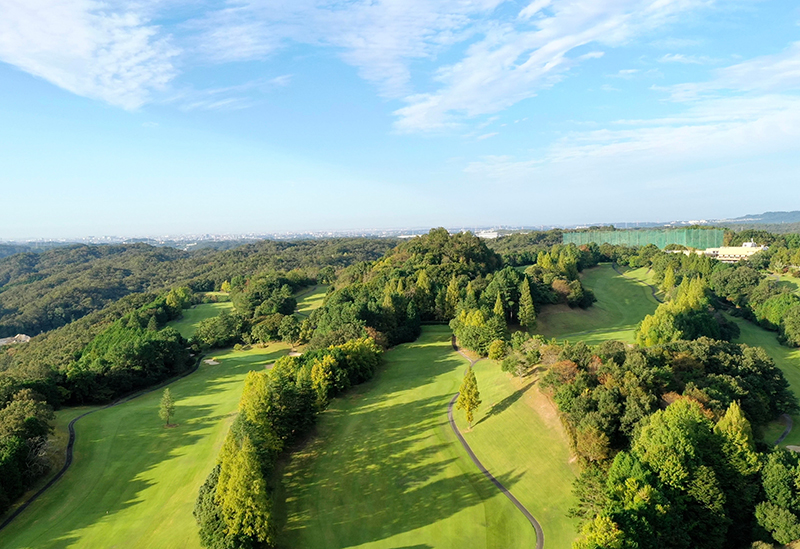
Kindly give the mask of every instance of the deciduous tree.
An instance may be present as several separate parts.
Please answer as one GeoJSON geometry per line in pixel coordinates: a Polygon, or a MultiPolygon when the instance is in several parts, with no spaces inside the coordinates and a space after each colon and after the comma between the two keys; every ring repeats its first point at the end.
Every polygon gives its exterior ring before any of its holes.
{"type": "Polygon", "coordinates": [[[480,406],[481,402],[476,378],[473,371],[472,367],[469,367],[465,375],[460,388],[458,398],[456,402],[456,408],[464,411],[470,429],[474,418],[474,411],[480,406]]]}

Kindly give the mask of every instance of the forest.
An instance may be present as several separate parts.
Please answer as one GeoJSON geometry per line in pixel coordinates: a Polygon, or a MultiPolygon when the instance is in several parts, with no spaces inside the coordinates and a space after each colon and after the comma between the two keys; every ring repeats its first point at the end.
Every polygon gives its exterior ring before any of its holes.
{"type": "MultiPolygon", "coordinates": [[[[198,497],[194,512],[205,548],[272,547],[280,535],[281,521],[273,515],[277,462],[309,431],[332,400],[370,379],[381,368],[383,351],[418,338],[423,323],[449,325],[460,347],[498,361],[504,371],[521,378],[541,371],[541,386],[556,405],[582,471],[574,487],[578,505],[569,512],[582,523],[576,548],[625,547],[743,547],[742,542],[784,543],[800,537],[800,494],[793,480],[800,468],[797,455],[765,445],[759,433],[781,414],[797,412],[799,405],[781,371],[762,349],[731,342],[739,335],[737,316],[772,330],[784,345],[800,346],[800,296],[779,279],[798,272],[800,237],[769,234],[771,248],[732,266],[678,248],[562,244],[559,230],[512,235],[488,243],[470,234],[435,229],[408,241],[353,239],[250,244],[232,249],[187,252],[144,245],[78,246],[14,254],[0,260],[0,330],[38,334],[29,343],[0,349],[0,512],[47,472],[42,447],[52,429],[53,411],[66,406],[109,402],[191,370],[208,350],[281,341],[303,347],[303,354],[279,359],[272,369],[248,374],[237,417],[198,497]],[[637,326],[636,346],[610,340],[596,347],[535,336],[539,313],[552,304],[578,311],[592,308],[597,298],[581,281],[581,273],[601,263],[650,270],[662,303],[637,326]],[[201,322],[188,340],[167,324],[192,305],[218,298],[205,292],[224,292],[233,308],[201,322]],[[295,315],[298,293],[320,283],[330,287],[321,306],[306,316],[295,315]]],[[[767,237],[756,230],[725,234],[729,244],[767,237]]]]}

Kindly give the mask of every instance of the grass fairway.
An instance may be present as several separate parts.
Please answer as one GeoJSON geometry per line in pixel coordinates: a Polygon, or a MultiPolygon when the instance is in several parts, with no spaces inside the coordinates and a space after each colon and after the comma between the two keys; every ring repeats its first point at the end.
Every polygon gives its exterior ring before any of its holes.
{"type": "MultiPolygon", "coordinates": [[[[476,470],[448,425],[446,411],[449,400],[457,390],[467,363],[450,348],[450,330],[441,326],[427,326],[418,340],[387,352],[385,365],[373,380],[351,390],[344,398],[338,399],[321,416],[316,435],[288,462],[284,479],[287,523],[282,547],[290,548],[453,548],[460,549],[534,547],[536,534],[526,519],[501,492],[476,470]]],[[[522,462],[515,468],[495,476],[514,492],[529,468],[522,462]]]]}
{"type": "Polygon", "coordinates": [[[607,263],[594,268],[585,270],[582,276],[582,283],[594,292],[598,301],[587,309],[571,308],[566,305],[552,305],[544,306],[539,316],[537,332],[548,338],[554,337],[561,340],[582,341],[592,345],[608,340],[618,340],[630,343],[634,342],[637,324],[647,315],[654,312],[659,303],[653,297],[650,288],[645,284],[646,269],[628,270],[624,276],[619,274],[607,263]]]}
{"type": "MultiPolygon", "coordinates": [[[[237,407],[244,377],[248,371],[261,368],[287,352],[288,345],[273,344],[266,348],[241,352],[219,351],[213,356],[221,363],[214,366],[203,364],[198,371],[170,385],[177,407],[176,428],[165,429],[157,413],[162,390],[157,390],[112,408],[99,410],[77,422],[74,462],[65,475],[0,534],[0,549],[91,548],[200,548],[192,512],[198,489],[213,466],[220,447],[237,407]]],[[[75,409],[61,412],[58,422],[62,429],[68,414],[74,415],[75,409]]]]}
{"type": "Polygon", "coordinates": [[[229,302],[211,303],[199,304],[191,308],[183,310],[183,317],[167,324],[176,329],[183,337],[188,339],[193,336],[200,322],[210,318],[218,316],[223,311],[233,312],[233,303],[229,302]]]}
{"type": "Polygon", "coordinates": [[[572,483],[579,471],[577,465],[571,464],[568,438],[558,417],[555,405],[540,393],[535,383],[536,375],[520,379],[501,371],[499,362],[485,360],[475,364],[475,372],[481,394],[482,404],[476,414],[473,429],[468,431],[463,412],[455,411],[456,422],[465,438],[485,467],[495,475],[514,476],[522,472],[512,492],[539,521],[544,531],[545,547],[569,549],[576,536],[576,522],[565,515],[573,504],[572,483]]]}
{"type": "Polygon", "coordinates": [[[329,288],[327,285],[317,285],[298,294],[297,297],[298,301],[296,310],[296,314],[303,318],[307,317],[311,312],[321,307],[329,288]]]}
{"type": "MultiPolygon", "coordinates": [[[[752,323],[742,319],[729,317],[739,325],[741,334],[735,343],[745,343],[751,346],[758,346],[764,348],[784,374],[795,396],[800,396],[800,349],[783,346],[778,342],[776,333],[768,331],[752,323]]],[[[781,445],[800,445],[800,414],[795,414],[793,418],[794,426],[792,431],[781,445]]],[[[774,442],[783,430],[783,425],[777,422],[769,425],[764,434],[764,439],[768,442],[774,442]]]]}
{"type": "Polygon", "coordinates": [[[778,275],[770,275],[777,279],[781,285],[787,288],[793,292],[800,294],[800,278],[789,275],[783,274],[778,275]]]}

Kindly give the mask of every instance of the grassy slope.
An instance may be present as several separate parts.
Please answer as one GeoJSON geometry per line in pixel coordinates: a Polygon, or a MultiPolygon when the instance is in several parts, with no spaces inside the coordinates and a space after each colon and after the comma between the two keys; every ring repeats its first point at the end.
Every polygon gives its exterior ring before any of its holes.
{"type": "MultiPolygon", "coordinates": [[[[535,542],[535,532],[519,512],[471,463],[447,424],[446,411],[449,400],[456,391],[467,363],[449,347],[450,331],[445,327],[425,327],[419,340],[387,352],[385,367],[369,382],[351,390],[343,399],[337,399],[321,417],[316,436],[290,460],[285,475],[287,523],[284,547],[342,548],[349,547],[424,549],[436,547],[483,548],[532,547],[535,542]]],[[[513,491],[525,474],[521,467],[496,476],[513,491]]]]}
{"type": "Polygon", "coordinates": [[[219,449],[236,409],[244,377],[248,371],[261,368],[286,352],[288,346],[275,343],[268,348],[243,352],[219,351],[214,357],[222,363],[215,366],[203,364],[199,371],[169,385],[177,403],[176,428],[165,429],[157,414],[161,391],[155,391],[115,407],[98,411],[82,419],[76,426],[75,460],[63,478],[1,533],[0,548],[127,547],[200,548],[192,512],[197,491],[214,464],[219,449]]]}
{"type": "Polygon", "coordinates": [[[520,477],[511,491],[541,523],[545,536],[545,548],[568,549],[576,536],[575,521],[567,518],[566,512],[574,503],[571,491],[572,483],[578,471],[577,466],[570,463],[569,441],[558,418],[556,408],[552,402],[537,390],[534,377],[519,379],[501,371],[499,363],[492,361],[481,361],[474,367],[483,403],[476,414],[473,429],[468,431],[463,413],[455,412],[456,422],[468,442],[485,467],[495,475],[520,477]]]}
{"type": "MultiPolygon", "coordinates": [[[[754,324],[736,317],[735,321],[741,329],[741,335],[735,342],[762,347],[772,357],[776,364],[782,371],[795,395],[800,395],[800,349],[783,346],[777,341],[776,333],[765,330],[754,324]]],[[[794,426],[792,431],[782,445],[800,445],[800,414],[793,416],[794,426]]],[[[764,439],[769,442],[774,442],[783,430],[783,425],[777,423],[771,425],[764,434],[764,439]]]]}
{"type": "Polygon", "coordinates": [[[297,295],[298,301],[296,313],[297,314],[302,317],[307,317],[312,311],[321,307],[329,288],[327,285],[318,285],[297,295]]]}
{"type": "Polygon", "coordinates": [[[544,306],[539,316],[537,332],[549,338],[568,339],[572,341],[582,340],[589,344],[598,344],[606,340],[613,339],[633,343],[637,325],[647,315],[655,311],[658,303],[652,296],[650,288],[644,283],[645,269],[629,270],[624,277],[615,272],[610,265],[606,264],[584,271],[582,278],[583,283],[594,292],[598,300],[593,306],[585,310],[561,305],[544,306]]]}
{"type": "Polygon", "coordinates": [[[181,333],[187,339],[191,337],[195,332],[200,322],[209,318],[216,317],[223,311],[233,312],[233,304],[230,302],[212,303],[200,304],[188,309],[184,310],[182,318],[171,322],[168,325],[173,327],[181,333]]]}
{"type": "Polygon", "coordinates": [[[800,294],[800,279],[790,275],[783,274],[779,275],[770,275],[777,278],[781,285],[787,287],[792,291],[796,293],[800,294]]]}

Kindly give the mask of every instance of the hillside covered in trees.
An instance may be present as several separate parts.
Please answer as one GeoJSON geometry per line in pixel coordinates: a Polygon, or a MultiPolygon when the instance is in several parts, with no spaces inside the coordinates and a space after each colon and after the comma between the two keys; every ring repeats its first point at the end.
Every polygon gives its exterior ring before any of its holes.
{"type": "Polygon", "coordinates": [[[396,243],[390,239],[339,239],[281,242],[263,241],[227,250],[203,249],[193,253],[142,244],[103,246],[78,245],[51,249],[40,253],[29,252],[16,254],[0,259],[0,338],[23,333],[31,336],[63,326],[130,294],[162,291],[178,285],[185,285],[196,291],[211,291],[219,288],[224,281],[265,271],[302,269],[314,276],[323,268],[339,269],[360,261],[374,261],[396,243]]]}

